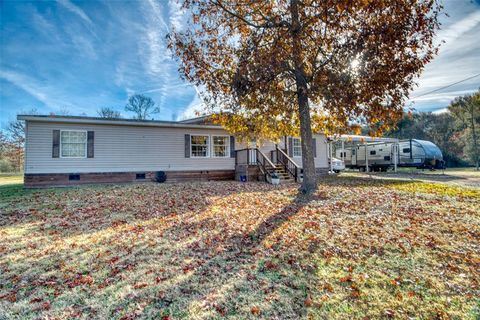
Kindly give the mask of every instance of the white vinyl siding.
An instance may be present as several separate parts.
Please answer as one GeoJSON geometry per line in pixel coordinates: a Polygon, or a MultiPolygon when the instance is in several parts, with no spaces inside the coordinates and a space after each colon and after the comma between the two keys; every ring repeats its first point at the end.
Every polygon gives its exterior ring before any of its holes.
{"type": "Polygon", "coordinates": [[[60,156],[63,158],[85,158],[87,151],[87,131],[71,130],[61,130],[60,133],[60,156]]]}
{"type": "Polygon", "coordinates": [[[218,170],[235,170],[235,158],[185,158],[185,134],[192,134],[208,136],[217,135],[228,135],[223,129],[179,128],[115,125],[54,123],[27,121],[28,125],[26,151],[25,173],[71,173],[114,172],[177,171],[218,170]],[[52,152],[53,130],[74,130],[95,131],[95,158],[52,158],[52,152]]]}
{"type": "MultiPolygon", "coordinates": [[[[326,137],[321,134],[314,134],[313,137],[316,143],[316,158],[314,156],[315,168],[328,168],[328,145],[326,141],[326,137]]],[[[300,167],[302,167],[301,139],[292,137],[292,154],[291,159],[300,167]],[[295,140],[299,141],[300,150],[299,153],[295,151],[295,140]]]]}
{"type": "Polygon", "coordinates": [[[194,158],[204,158],[209,157],[209,136],[207,135],[191,135],[191,157],[194,158]]]}
{"type": "MultiPolygon", "coordinates": [[[[211,142],[211,136],[228,136],[224,129],[201,128],[149,127],[145,126],[102,124],[77,124],[54,122],[27,121],[25,164],[25,173],[29,174],[54,173],[73,173],[114,172],[177,171],[220,170],[235,170],[235,157],[224,157],[191,158],[185,157],[185,134],[207,136],[211,142]],[[52,152],[53,130],[69,130],[94,131],[95,137],[95,158],[52,158],[52,152]]],[[[315,168],[328,168],[327,151],[324,135],[315,135],[317,146],[317,156],[315,160],[315,168]]],[[[275,149],[275,144],[271,142],[265,142],[259,147],[265,155],[270,156],[270,151],[275,149]]],[[[235,146],[237,150],[247,147],[239,141],[235,146]]],[[[279,148],[286,149],[285,143],[283,138],[279,143],[279,148]]],[[[295,157],[294,161],[301,166],[301,158],[295,157]]]]}
{"type": "Polygon", "coordinates": [[[221,158],[230,157],[230,137],[228,136],[214,136],[216,135],[212,136],[212,157],[221,158]]]}

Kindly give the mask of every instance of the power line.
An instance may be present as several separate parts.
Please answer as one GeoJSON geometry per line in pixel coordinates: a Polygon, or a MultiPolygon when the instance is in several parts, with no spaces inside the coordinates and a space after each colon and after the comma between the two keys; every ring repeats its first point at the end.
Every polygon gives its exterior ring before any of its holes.
{"type": "Polygon", "coordinates": [[[436,92],[450,87],[455,85],[469,80],[477,77],[480,76],[480,72],[479,74],[474,75],[470,77],[464,79],[448,85],[434,90],[428,92],[411,98],[411,100],[427,95],[431,94],[436,92]]]}

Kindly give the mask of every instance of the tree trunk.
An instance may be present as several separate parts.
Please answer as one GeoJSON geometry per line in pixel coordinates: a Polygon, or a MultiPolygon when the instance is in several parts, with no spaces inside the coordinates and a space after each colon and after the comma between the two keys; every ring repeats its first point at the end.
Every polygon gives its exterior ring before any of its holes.
{"type": "Polygon", "coordinates": [[[310,111],[308,97],[308,87],[302,57],[302,51],[300,34],[301,30],[298,8],[298,0],[291,0],[290,7],[292,18],[291,32],[293,45],[292,56],[295,67],[295,78],[297,93],[298,108],[300,124],[300,132],[302,152],[303,182],[302,181],[301,192],[308,194],[313,193],[317,187],[317,182],[314,159],[310,111]]]}
{"type": "MultiPolygon", "coordinates": [[[[317,180],[315,168],[313,149],[313,145],[311,125],[310,112],[308,97],[302,89],[297,94],[299,107],[300,119],[300,130],[302,154],[303,180],[301,190],[304,193],[313,193],[317,187],[317,180]]],[[[298,86],[298,79],[297,84],[298,86]]]]}

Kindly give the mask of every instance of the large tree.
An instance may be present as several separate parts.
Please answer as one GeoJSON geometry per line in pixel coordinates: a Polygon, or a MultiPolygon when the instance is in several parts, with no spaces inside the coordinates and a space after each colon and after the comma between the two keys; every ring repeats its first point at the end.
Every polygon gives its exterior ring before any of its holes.
{"type": "Polygon", "coordinates": [[[215,120],[232,132],[245,137],[257,136],[276,140],[285,135],[300,135],[304,177],[301,190],[308,193],[317,188],[312,143],[312,132],[342,133],[358,118],[364,119],[380,132],[401,117],[403,104],[417,76],[437,51],[431,42],[438,26],[437,17],[441,7],[433,0],[349,0],[288,0],[266,1],[236,0],[184,0],[183,7],[191,12],[190,27],[183,31],[172,31],[169,44],[181,61],[180,72],[190,81],[203,90],[208,112],[216,112],[215,120]]]}
{"type": "MultiPolygon", "coordinates": [[[[0,158],[4,159],[8,159],[12,164],[16,172],[17,171],[21,171],[23,166],[24,150],[26,127],[25,122],[20,120],[11,120],[7,125],[4,132],[2,133],[0,141],[0,158]]],[[[28,111],[21,111],[17,114],[37,115],[38,111],[35,109],[31,109],[28,111]]]]}
{"type": "Polygon", "coordinates": [[[120,112],[108,107],[103,107],[97,110],[97,112],[98,116],[102,118],[113,119],[117,118],[121,118],[121,114],[120,112]]]}
{"type": "Polygon", "coordinates": [[[465,145],[465,153],[475,165],[477,170],[479,170],[480,164],[480,133],[478,132],[480,125],[480,90],[475,93],[455,98],[449,106],[448,109],[464,129],[464,134],[463,134],[465,145]]]}
{"type": "Polygon", "coordinates": [[[125,110],[134,113],[134,118],[140,120],[146,120],[161,111],[158,107],[155,107],[155,103],[152,98],[146,96],[141,94],[137,94],[130,97],[126,106],[125,105],[125,110]]]}

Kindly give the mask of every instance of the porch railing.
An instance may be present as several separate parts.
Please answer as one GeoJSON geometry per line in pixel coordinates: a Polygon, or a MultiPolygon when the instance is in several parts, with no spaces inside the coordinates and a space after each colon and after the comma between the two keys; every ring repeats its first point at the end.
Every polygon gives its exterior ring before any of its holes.
{"type": "Polygon", "coordinates": [[[272,153],[272,158],[275,158],[277,163],[283,166],[287,172],[295,178],[295,181],[299,181],[300,174],[302,169],[281,149],[276,146],[276,148],[272,153]]]}
{"type": "Polygon", "coordinates": [[[271,174],[275,171],[276,167],[274,163],[262,152],[257,148],[247,148],[243,149],[237,150],[235,152],[236,155],[235,160],[236,165],[246,164],[247,165],[258,165],[262,174],[265,178],[267,182],[268,181],[267,177],[271,177],[271,174]]]}

